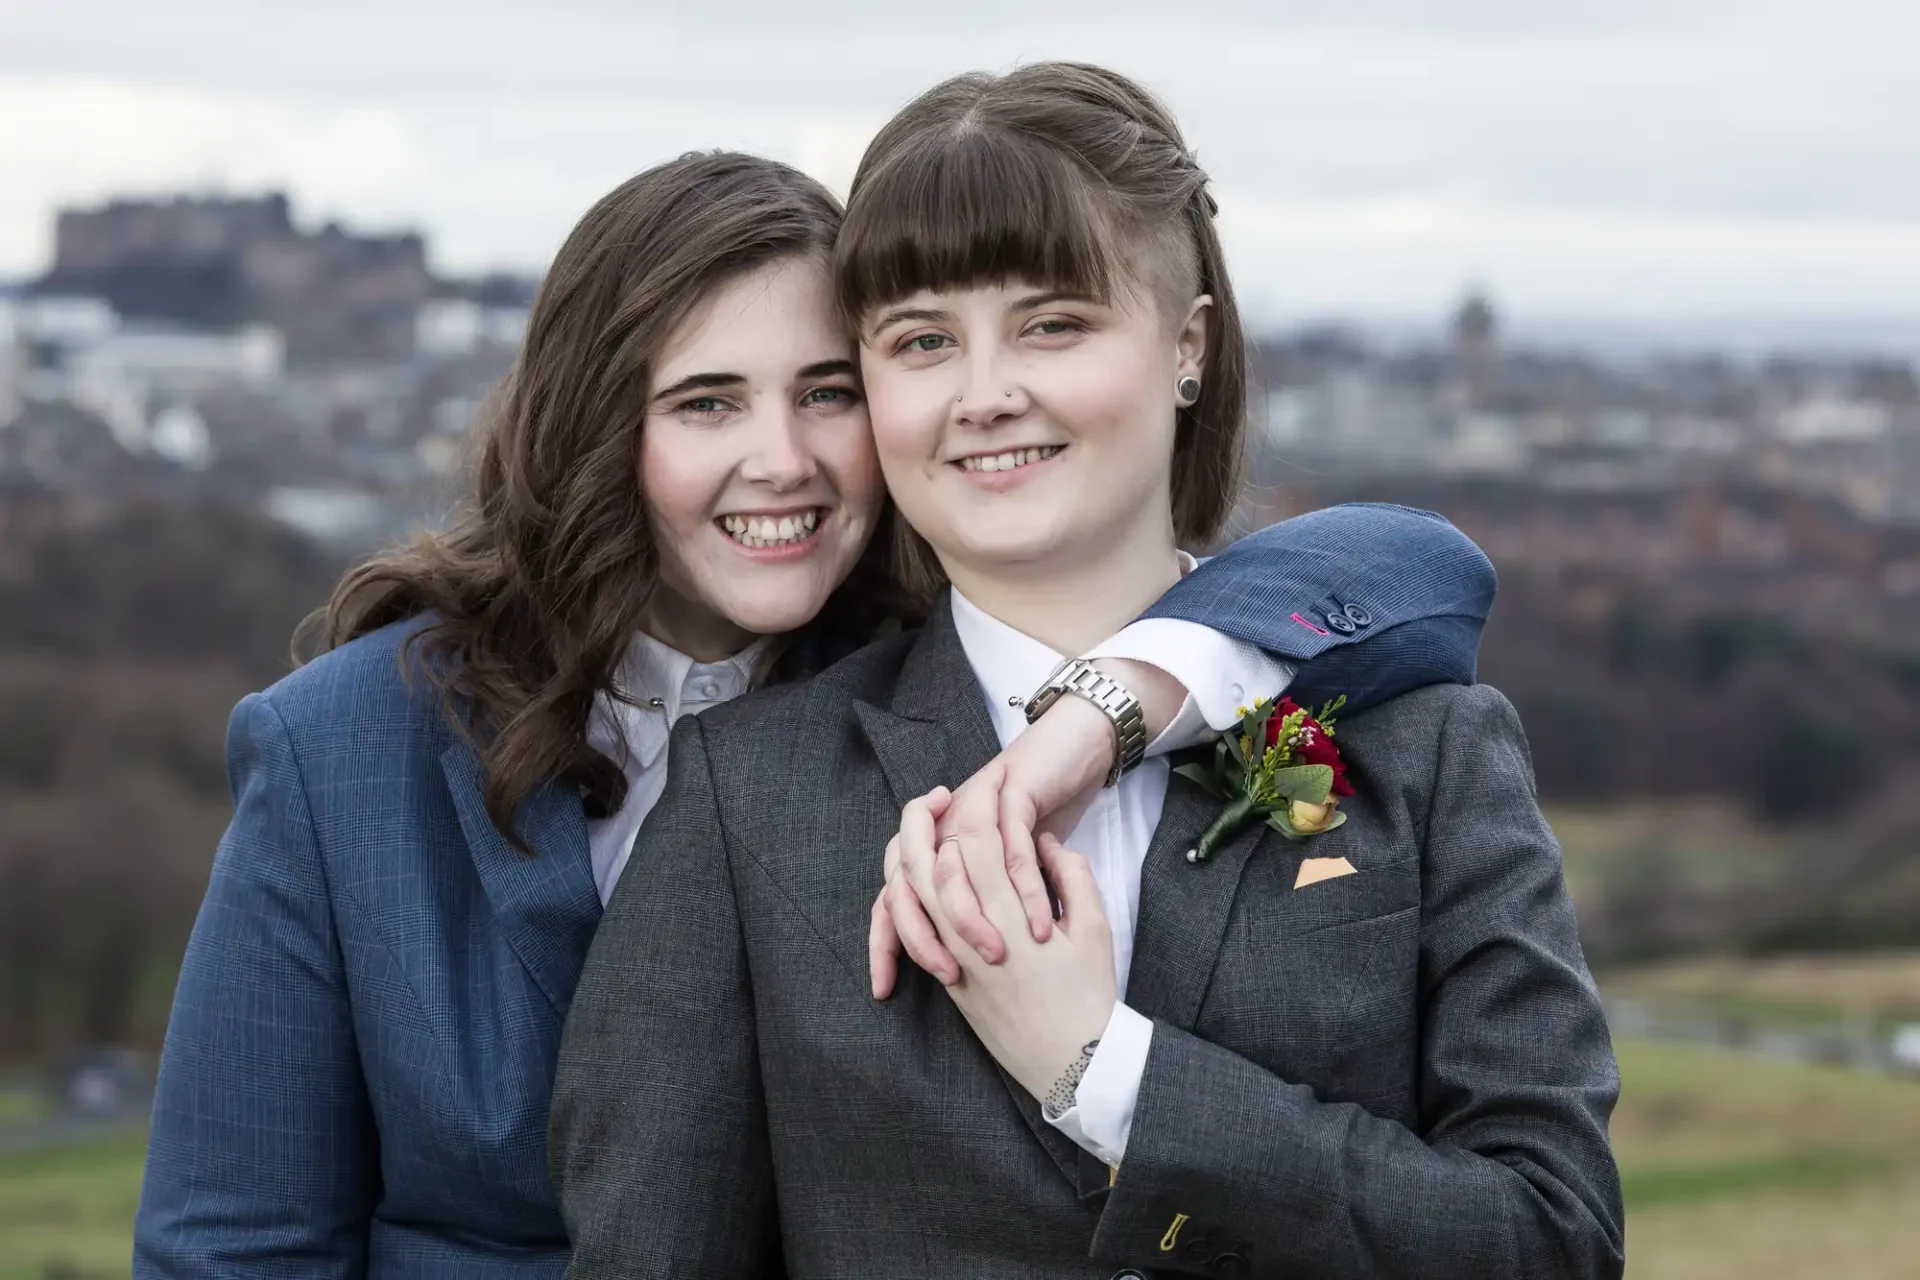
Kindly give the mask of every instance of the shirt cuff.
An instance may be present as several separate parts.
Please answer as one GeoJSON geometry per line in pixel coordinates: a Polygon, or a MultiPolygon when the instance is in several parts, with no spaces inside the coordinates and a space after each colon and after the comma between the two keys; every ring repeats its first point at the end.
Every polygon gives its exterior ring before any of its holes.
{"type": "Polygon", "coordinates": [[[1077,1087],[1074,1106],[1049,1121],[1075,1143],[1115,1169],[1122,1162],[1150,1049],[1154,1023],[1124,1004],[1117,1002],[1096,1050],[1077,1087]]]}
{"type": "Polygon", "coordinates": [[[1261,699],[1276,698],[1293,682],[1295,665],[1272,657],[1256,646],[1235,640],[1204,625],[1180,619],[1156,618],[1136,621],[1085,655],[1086,659],[1107,658],[1140,661],[1169,672],[1189,693],[1178,713],[1147,747],[1146,755],[1156,755],[1204,744],[1239,721],[1242,709],[1261,699]]]}

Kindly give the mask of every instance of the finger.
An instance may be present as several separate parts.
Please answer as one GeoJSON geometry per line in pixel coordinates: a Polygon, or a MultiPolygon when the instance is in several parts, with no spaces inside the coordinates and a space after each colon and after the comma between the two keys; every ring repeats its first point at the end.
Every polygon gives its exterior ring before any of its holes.
{"type": "MultiPolygon", "coordinates": [[[[914,884],[929,912],[938,912],[934,922],[951,952],[957,938],[987,963],[999,963],[1007,954],[1002,927],[989,920],[976,885],[981,876],[971,860],[973,848],[978,847],[984,860],[990,847],[996,877],[1006,880],[998,834],[999,789],[1004,779],[1004,769],[992,762],[951,795],[931,862],[931,872],[923,879],[916,874],[914,884]]],[[[920,816],[931,808],[923,804],[915,817],[914,841],[918,842],[920,816]]],[[[920,850],[909,847],[910,859],[917,862],[920,850]]]]}
{"type": "Polygon", "coordinates": [[[919,896],[904,876],[896,876],[883,893],[883,901],[892,926],[908,956],[924,970],[946,985],[951,986],[961,976],[958,963],[941,940],[937,929],[919,896]]]}
{"type": "Polygon", "coordinates": [[[1005,943],[998,929],[988,919],[972,884],[963,850],[963,838],[950,834],[937,845],[933,878],[940,908],[952,933],[990,964],[1000,963],[1005,957],[1005,943]]]}
{"type": "Polygon", "coordinates": [[[883,885],[874,902],[869,939],[869,958],[870,978],[875,998],[883,1001],[890,995],[896,979],[900,941],[884,906],[887,885],[899,874],[900,840],[897,834],[888,842],[883,860],[883,885]]]}
{"type": "Polygon", "coordinates": [[[894,866],[901,866],[912,874],[918,867],[930,872],[936,851],[938,821],[948,812],[952,802],[952,793],[946,787],[937,787],[927,794],[909,802],[902,810],[901,827],[889,849],[887,865],[889,877],[894,866]]]}
{"type": "Polygon", "coordinates": [[[1060,898],[1062,913],[1059,926],[1070,934],[1081,928],[1096,924],[1102,928],[1107,927],[1104,907],[1088,861],[1083,855],[1068,849],[1052,834],[1042,834],[1037,841],[1038,854],[1060,898]]]}
{"type": "Polygon", "coordinates": [[[911,800],[903,807],[899,832],[895,838],[898,844],[898,866],[902,876],[925,901],[931,902],[934,897],[933,873],[936,853],[937,822],[932,813],[932,794],[911,800]]]}
{"type": "Polygon", "coordinates": [[[901,942],[886,906],[885,888],[876,896],[871,913],[869,944],[870,981],[874,999],[885,1000],[891,995],[897,978],[898,958],[901,942]]]}
{"type": "Polygon", "coordinates": [[[959,836],[958,847],[971,888],[986,914],[1002,933],[1026,927],[1024,907],[1008,875],[1004,842],[1000,833],[1000,798],[1005,782],[1005,767],[996,761],[980,769],[955,796],[954,803],[942,825],[944,833],[959,836]]]}
{"type": "Polygon", "coordinates": [[[1041,871],[1034,842],[1033,829],[1037,819],[1036,807],[1030,795],[1020,788],[1007,788],[1002,794],[1000,827],[1005,847],[1005,864],[1010,879],[1026,910],[1029,931],[1036,942],[1045,942],[1051,935],[1053,924],[1053,902],[1041,871]]]}

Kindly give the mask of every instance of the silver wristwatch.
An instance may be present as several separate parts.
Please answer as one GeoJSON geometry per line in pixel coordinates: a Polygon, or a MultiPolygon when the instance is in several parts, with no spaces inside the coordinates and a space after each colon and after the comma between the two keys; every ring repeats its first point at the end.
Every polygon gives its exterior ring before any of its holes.
{"type": "Polygon", "coordinates": [[[1083,659],[1075,658],[1062,663],[1026,702],[1025,713],[1029,723],[1036,721],[1064,694],[1071,693],[1085,698],[1104,713],[1112,723],[1116,734],[1116,750],[1114,763],[1104,783],[1108,787],[1115,785],[1122,774],[1139,763],[1147,746],[1143,711],[1137,698],[1125,687],[1083,659]]]}

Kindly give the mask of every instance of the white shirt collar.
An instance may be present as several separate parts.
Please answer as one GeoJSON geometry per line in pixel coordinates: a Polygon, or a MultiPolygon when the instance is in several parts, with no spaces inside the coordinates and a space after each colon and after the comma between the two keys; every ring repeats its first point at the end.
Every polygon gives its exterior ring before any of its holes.
{"type": "MultiPolygon", "coordinates": [[[[989,702],[994,726],[1003,747],[1010,744],[1027,726],[1024,702],[1066,658],[1049,646],[985,612],[955,588],[950,588],[952,617],[961,645],[989,702]]],[[[1177,551],[1182,575],[1192,571],[1198,563],[1185,551],[1177,551]]]]}
{"type": "Polygon", "coordinates": [[[589,736],[594,746],[620,761],[619,739],[625,738],[629,772],[648,768],[666,747],[672,725],[679,717],[738,696],[750,689],[759,663],[774,639],[764,636],[736,654],[714,663],[701,663],[644,632],[636,632],[622,661],[617,678],[621,690],[640,705],[630,706],[603,694],[596,703],[589,736]]]}

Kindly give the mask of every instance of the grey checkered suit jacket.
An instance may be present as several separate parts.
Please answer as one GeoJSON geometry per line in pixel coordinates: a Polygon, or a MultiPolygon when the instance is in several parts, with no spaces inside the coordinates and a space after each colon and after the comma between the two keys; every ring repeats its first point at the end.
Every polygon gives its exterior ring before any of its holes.
{"type": "Polygon", "coordinates": [[[1301,846],[1256,828],[1198,867],[1182,858],[1218,803],[1176,775],[1145,866],[1128,1001],[1157,1024],[1125,1159],[1116,1177],[1060,1135],[982,1049],[938,983],[915,970],[885,1004],[869,996],[864,946],[884,848],[906,799],[968,775],[998,750],[983,698],[943,608],[922,632],[871,646],[811,683],[754,694],[676,726],[667,795],[647,825],[594,943],[565,1031],[550,1134],[554,1179],[575,1250],[569,1278],[804,1276],[821,1280],[1106,1277],[1118,1274],[1488,1280],[1619,1276],[1623,1217],[1606,1128],[1618,1081],[1598,998],[1581,954],[1555,843],[1536,806],[1524,735],[1508,702],[1486,686],[1422,688],[1343,722],[1340,740],[1357,791],[1345,826],[1301,846]],[[1347,856],[1360,873],[1292,890],[1301,858],[1347,856]]]}

